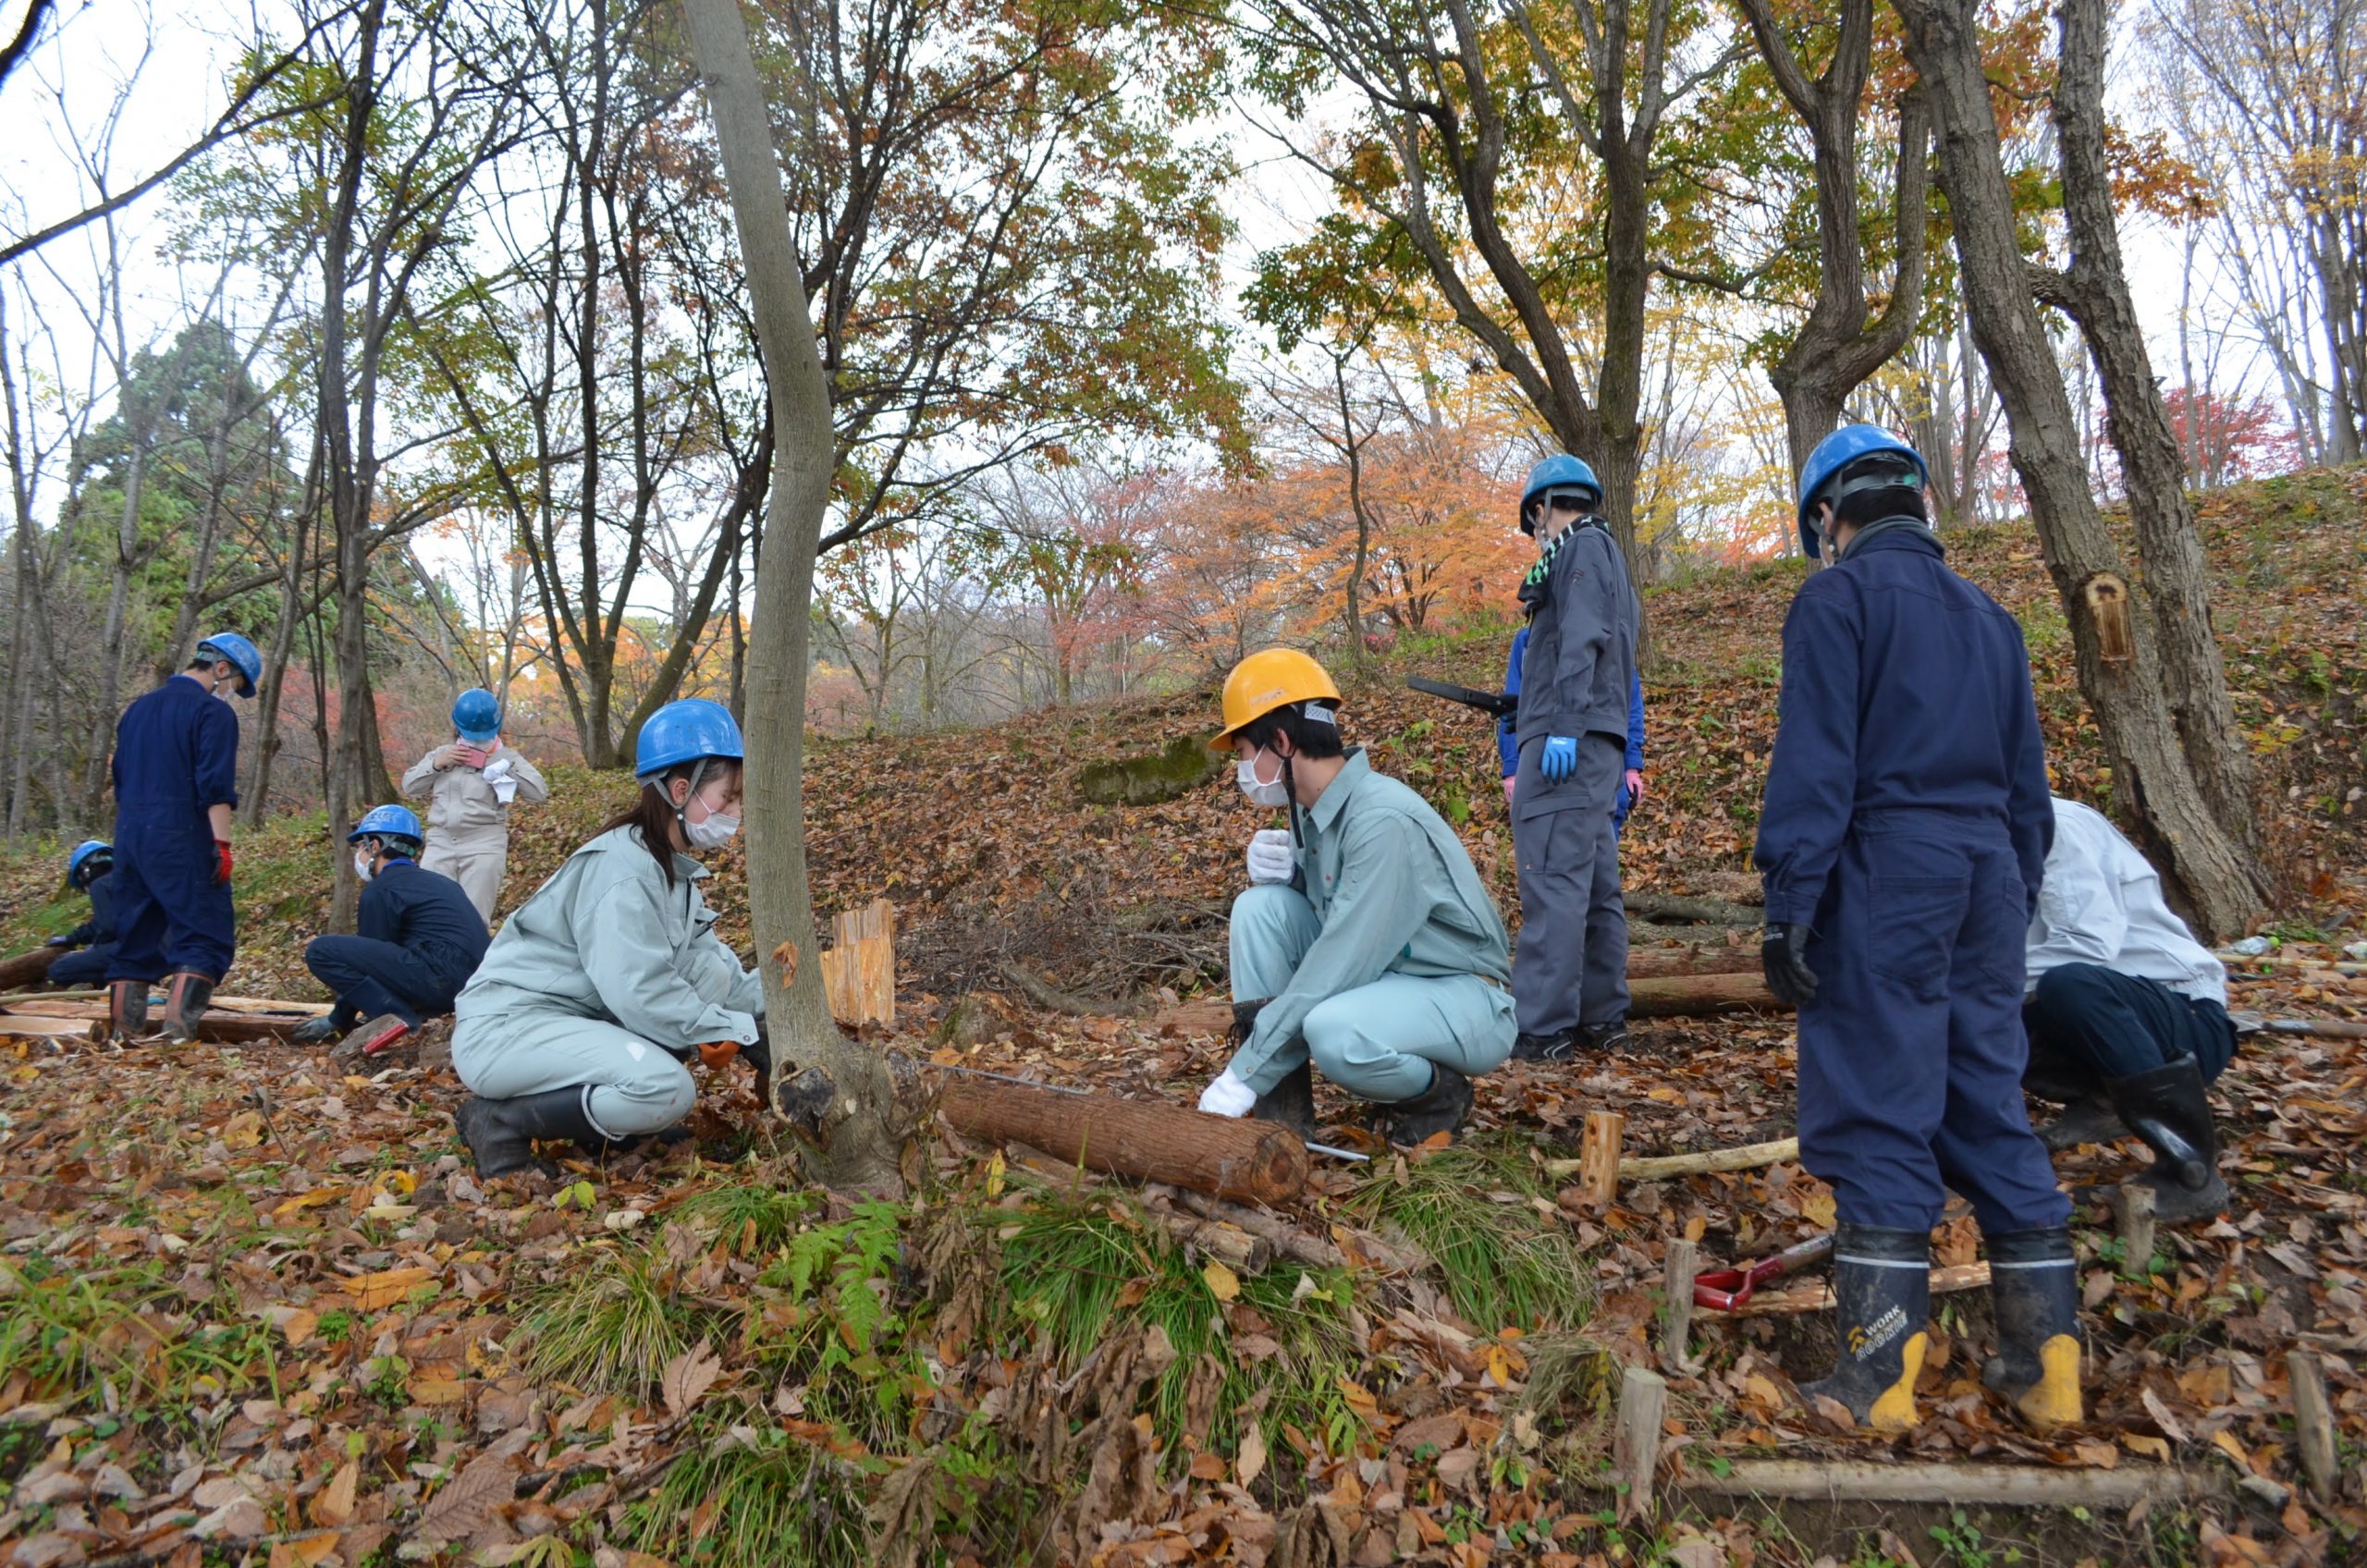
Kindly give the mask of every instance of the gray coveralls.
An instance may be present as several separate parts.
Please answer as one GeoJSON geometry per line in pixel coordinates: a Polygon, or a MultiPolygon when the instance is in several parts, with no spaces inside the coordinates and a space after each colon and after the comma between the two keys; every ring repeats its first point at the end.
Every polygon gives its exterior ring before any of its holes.
{"type": "Polygon", "coordinates": [[[731,1040],[753,1045],[765,1007],[760,981],[717,937],[698,885],[709,873],[688,855],[674,856],[677,879],[671,889],[633,827],[614,828],[585,844],[506,921],[459,1000],[451,1056],[456,1075],[478,1096],[501,1100],[583,1084],[595,1085],[586,1109],[599,1130],[615,1140],[661,1130],[682,1119],[695,1101],[695,1089],[686,1060],[699,1044],[731,1040]]]}
{"type": "Polygon", "coordinates": [[[458,765],[439,772],[434,767],[432,753],[412,766],[399,781],[400,793],[412,799],[427,796],[426,832],[419,866],[458,881],[486,923],[492,923],[506,873],[508,801],[498,785],[511,784],[510,797],[533,804],[548,799],[546,779],[518,751],[505,745],[489,759],[485,772],[458,765]]]}
{"type": "Polygon", "coordinates": [[[1606,528],[1592,521],[1569,529],[1539,563],[1523,600],[1535,599],[1515,723],[1520,745],[1512,811],[1523,922],[1512,982],[1521,1033],[1540,1036],[1625,1018],[1628,1007],[1626,925],[1619,878],[1613,805],[1623,772],[1639,610],[1620,551],[1606,528]],[[1539,770],[1546,741],[1556,734],[1578,739],[1576,768],[1561,781],[1548,781],[1539,770]]]}

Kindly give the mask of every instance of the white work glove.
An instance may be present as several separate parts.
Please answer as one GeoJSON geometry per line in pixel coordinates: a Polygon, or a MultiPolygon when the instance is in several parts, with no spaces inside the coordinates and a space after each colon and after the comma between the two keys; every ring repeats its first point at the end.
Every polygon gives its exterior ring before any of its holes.
{"type": "Polygon", "coordinates": [[[1245,859],[1248,877],[1253,885],[1289,884],[1297,869],[1292,835],[1284,829],[1263,829],[1255,833],[1247,847],[1245,859]]]}
{"type": "Polygon", "coordinates": [[[1200,1096],[1197,1109],[1205,1113],[1237,1119],[1248,1113],[1257,1102],[1257,1094],[1229,1069],[1212,1081],[1200,1096]]]}
{"type": "Polygon", "coordinates": [[[512,776],[513,767],[512,759],[503,755],[488,762],[482,771],[482,776],[493,790],[499,802],[504,805],[511,803],[517,792],[518,783],[512,776]]]}

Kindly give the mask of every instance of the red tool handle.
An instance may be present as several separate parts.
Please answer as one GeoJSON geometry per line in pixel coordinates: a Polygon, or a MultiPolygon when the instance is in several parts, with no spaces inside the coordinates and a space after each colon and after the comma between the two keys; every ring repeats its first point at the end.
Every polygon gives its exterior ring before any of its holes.
{"type": "Polygon", "coordinates": [[[1784,1277],[1831,1253],[1834,1238],[1829,1231],[1745,1267],[1698,1274],[1694,1286],[1695,1305],[1716,1310],[1733,1311],[1750,1300],[1759,1283],[1784,1277]]]}

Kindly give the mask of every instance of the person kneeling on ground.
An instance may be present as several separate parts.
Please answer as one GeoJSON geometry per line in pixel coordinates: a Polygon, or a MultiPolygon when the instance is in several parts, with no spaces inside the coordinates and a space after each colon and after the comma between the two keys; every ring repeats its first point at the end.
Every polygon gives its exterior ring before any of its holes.
{"type": "Polygon", "coordinates": [[[688,851],[722,849],[739,830],[743,750],[741,730],[727,709],[700,698],[666,704],[639,731],[635,770],[642,788],[634,804],[581,849],[508,919],[459,1001],[453,1068],[472,1094],[456,1119],[481,1176],[498,1176],[533,1167],[533,1140],[571,1140],[596,1153],[676,1126],[694,1105],[697,1087],[687,1064],[695,1053],[717,1064],[744,1054],[765,1074],[762,983],[713,932],[715,920],[697,885],[709,875],[688,851]]]}
{"type": "Polygon", "coordinates": [[[80,843],[68,858],[67,886],[84,894],[91,903],[91,918],[72,931],[50,938],[45,946],[82,950],[67,952],[55,961],[48,971],[48,984],[60,987],[104,986],[117,949],[112,881],[113,850],[105,841],[92,839],[80,843]]]}
{"type": "Polygon", "coordinates": [[[2136,1133],[2155,1152],[2154,1165],[2140,1180],[2156,1192],[2156,1216],[2171,1222],[2209,1218],[2227,1207],[2230,1190],[2215,1170],[2217,1145],[2207,1089],[2232,1059],[2238,1033],[2226,1008],[2226,970],[2165,905],[2155,871],[2105,817],[2089,806],[2057,798],[2053,802],[2055,829],[2036,915],[2029,928],[2024,1021],[2030,1047],[2024,1087],[2041,1098],[2068,1103],[2067,1113],[2039,1133],[2054,1152],[2136,1133]]]}
{"type": "Polygon", "coordinates": [[[424,1017],[448,1014],[491,941],[484,922],[458,882],[416,864],[423,844],[422,824],[411,809],[386,803],[367,812],[348,837],[362,886],[356,936],[326,935],[313,939],[304,950],[307,967],[336,998],[335,1010],[292,1031],[291,1041],[311,1044],[347,1035],[346,1045],[367,1056],[378,1055],[418,1028],[424,1017]]]}
{"type": "Polygon", "coordinates": [[[1507,931],[1463,843],[1415,790],[1373,770],[1361,748],[1343,748],[1337,726],[1338,689],[1313,658],[1289,649],[1253,653],[1231,672],[1223,692],[1224,729],[1210,745],[1236,753],[1238,787],[1259,807],[1288,809],[1293,827],[1258,831],[1248,849],[1249,888],[1233,901],[1229,932],[1237,1054],[1199,1099],[1203,1112],[1278,1121],[1304,1137],[1313,1131],[1312,1069],[1383,1110],[1392,1141],[1412,1145],[1461,1126],[1472,1104],[1471,1076],[1495,1069],[1510,1056],[1515,1032],[1507,931]]]}

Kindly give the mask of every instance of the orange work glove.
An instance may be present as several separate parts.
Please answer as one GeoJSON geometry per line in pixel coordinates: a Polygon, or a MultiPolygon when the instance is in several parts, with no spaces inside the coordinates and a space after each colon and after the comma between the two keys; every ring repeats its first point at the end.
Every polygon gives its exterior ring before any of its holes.
{"type": "Polygon", "coordinates": [[[700,1044],[697,1047],[702,1063],[711,1071],[720,1071],[737,1058],[742,1048],[737,1041],[725,1040],[717,1042],[700,1044]]]}

